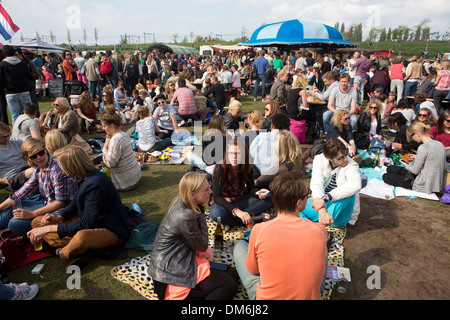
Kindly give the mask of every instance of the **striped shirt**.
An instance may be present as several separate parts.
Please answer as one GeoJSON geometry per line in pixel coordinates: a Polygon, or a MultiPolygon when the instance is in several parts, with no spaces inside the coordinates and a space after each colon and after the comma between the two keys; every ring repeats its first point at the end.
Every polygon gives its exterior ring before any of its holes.
{"type": "Polygon", "coordinates": [[[197,108],[195,102],[194,94],[192,90],[186,87],[183,87],[176,90],[172,98],[171,102],[172,106],[178,99],[178,106],[179,104],[178,113],[181,115],[189,115],[194,114],[197,112],[197,108]]]}
{"type": "Polygon", "coordinates": [[[331,176],[331,179],[329,183],[325,189],[325,193],[329,193],[330,192],[337,187],[336,178],[336,173],[331,176]]]}
{"type": "Polygon", "coordinates": [[[103,148],[103,163],[111,170],[111,179],[115,187],[119,190],[130,188],[138,183],[142,175],[140,167],[133,152],[130,137],[125,132],[121,131],[112,137],[108,146],[103,148]]]}
{"type": "Polygon", "coordinates": [[[9,197],[13,200],[23,199],[33,194],[38,189],[40,194],[45,198],[45,206],[57,201],[64,202],[69,202],[75,198],[77,190],[77,183],[69,178],[69,176],[60,168],[56,159],[51,156],[45,169],[36,168],[26,183],[18,190],[9,197]]]}

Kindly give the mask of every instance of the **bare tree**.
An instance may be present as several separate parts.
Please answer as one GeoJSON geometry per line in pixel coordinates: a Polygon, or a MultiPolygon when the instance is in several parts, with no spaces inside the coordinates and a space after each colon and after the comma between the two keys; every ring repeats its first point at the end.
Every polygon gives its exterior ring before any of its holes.
{"type": "Polygon", "coordinates": [[[50,40],[52,44],[54,44],[56,39],[52,31],[49,32],[50,38],[50,40]]]}
{"type": "Polygon", "coordinates": [[[87,33],[86,29],[83,29],[83,34],[84,44],[87,45],[87,33]]]}
{"type": "Polygon", "coordinates": [[[94,34],[95,44],[97,47],[98,37],[98,33],[97,28],[94,28],[94,34]]]}
{"type": "Polygon", "coordinates": [[[71,43],[72,38],[71,40],[71,34],[69,29],[67,29],[67,37],[68,43],[70,46],[71,43]]]}

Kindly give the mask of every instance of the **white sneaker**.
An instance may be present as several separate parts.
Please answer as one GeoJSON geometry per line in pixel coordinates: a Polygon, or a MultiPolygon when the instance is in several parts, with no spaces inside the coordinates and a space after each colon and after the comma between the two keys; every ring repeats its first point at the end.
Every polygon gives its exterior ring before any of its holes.
{"type": "Polygon", "coordinates": [[[29,285],[26,283],[22,283],[18,285],[13,283],[8,284],[8,285],[15,289],[15,294],[12,300],[31,300],[35,297],[39,290],[39,286],[37,284],[29,285]]]}
{"type": "Polygon", "coordinates": [[[257,100],[257,98],[254,98],[254,102],[258,101],[257,100]]]}
{"type": "Polygon", "coordinates": [[[182,121],[178,123],[178,127],[180,127],[184,125],[185,123],[185,122],[183,119],[182,121]]]}

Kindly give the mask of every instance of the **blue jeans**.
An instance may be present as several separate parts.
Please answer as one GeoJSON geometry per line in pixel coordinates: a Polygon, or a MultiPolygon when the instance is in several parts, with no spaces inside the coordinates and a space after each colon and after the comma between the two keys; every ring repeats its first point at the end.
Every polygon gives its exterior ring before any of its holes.
{"type": "MultiPolygon", "coordinates": [[[[353,208],[355,203],[355,194],[353,196],[336,201],[330,201],[325,204],[326,210],[333,218],[334,222],[330,227],[340,227],[345,226],[348,222],[353,212],[353,208]]],[[[318,220],[318,213],[311,207],[312,203],[312,199],[308,199],[305,209],[299,214],[300,218],[307,219],[317,223],[318,220]]]]}
{"type": "Polygon", "coordinates": [[[91,93],[92,97],[92,99],[96,99],[97,97],[97,91],[98,81],[88,81],[89,92],[91,93]]]}
{"type": "Polygon", "coordinates": [[[4,283],[0,281],[0,301],[5,300],[10,300],[14,297],[15,293],[15,289],[14,289],[8,285],[2,284],[4,283]]]}
{"type": "Polygon", "coordinates": [[[6,96],[6,99],[8,106],[12,119],[12,123],[13,125],[15,121],[23,111],[25,105],[32,102],[29,92],[23,92],[25,93],[21,93],[9,95],[6,96]]]}
{"type": "MultiPolygon", "coordinates": [[[[219,108],[217,104],[214,99],[207,99],[207,107],[211,109],[214,112],[218,110],[216,109],[220,109],[219,108]]],[[[223,109],[222,107],[221,110],[223,109]]]]}
{"type": "MultiPolygon", "coordinates": [[[[248,294],[249,300],[256,300],[256,295],[257,285],[261,279],[260,275],[256,275],[249,272],[246,266],[246,262],[248,253],[248,247],[249,243],[244,240],[238,240],[235,244],[234,248],[233,253],[236,269],[243,284],[248,294]]],[[[323,280],[321,286],[320,291],[322,295],[325,287],[326,273],[326,267],[325,272],[323,280]]],[[[326,261],[325,266],[328,266],[328,255],[326,255],[326,261]]]]}
{"type": "MultiPolygon", "coordinates": [[[[324,131],[325,133],[328,132],[328,129],[330,125],[330,122],[334,114],[331,110],[328,110],[323,113],[323,121],[324,131]]],[[[354,129],[355,131],[356,125],[358,120],[355,115],[351,115],[350,118],[350,125],[353,131],[354,129]]]]}
{"type": "Polygon", "coordinates": [[[408,95],[410,96],[414,96],[415,92],[416,93],[419,81],[406,81],[403,92],[403,99],[406,99],[408,95]]]}
{"type": "MultiPolygon", "coordinates": [[[[235,202],[232,202],[233,205],[243,211],[248,212],[251,216],[255,216],[261,214],[272,207],[273,207],[273,202],[271,196],[269,195],[263,200],[258,199],[253,197],[248,194],[244,194],[240,199],[235,202]]],[[[214,203],[209,209],[210,216],[212,220],[216,221],[219,216],[221,217],[222,224],[231,226],[236,225],[244,225],[241,219],[232,215],[232,213],[230,213],[224,208],[214,203]]]]}
{"type": "Polygon", "coordinates": [[[249,272],[246,266],[246,262],[248,251],[248,242],[244,240],[238,240],[235,244],[233,253],[236,269],[243,284],[247,292],[249,300],[256,300],[256,293],[257,285],[260,281],[260,275],[256,275],[249,272]]]}
{"type": "Polygon", "coordinates": [[[259,75],[256,77],[254,90],[253,94],[254,98],[257,98],[260,84],[261,81],[261,87],[262,85],[261,92],[262,90],[261,96],[264,100],[265,96],[266,90],[266,82],[267,80],[266,75],[259,75]]]}
{"type": "MultiPolygon", "coordinates": [[[[12,206],[0,212],[0,230],[3,229],[8,228],[10,231],[25,234],[32,229],[31,224],[33,219],[17,219],[13,217],[12,206]]],[[[28,198],[22,200],[22,208],[25,210],[32,211],[41,208],[46,204],[43,198],[41,198],[34,200],[28,198]]]]}
{"type": "Polygon", "coordinates": [[[360,106],[362,105],[364,96],[364,92],[365,78],[359,76],[355,76],[354,81],[354,83],[358,83],[359,87],[359,95],[358,100],[359,98],[358,105],[360,106]]]}
{"type": "Polygon", "coordinates": [[[113,90],[117,87],[118,79],[117,77],[113,77],[109,75],[106,75],[107,82],[111,84],[113,88],[111,89],[113,90]]]}

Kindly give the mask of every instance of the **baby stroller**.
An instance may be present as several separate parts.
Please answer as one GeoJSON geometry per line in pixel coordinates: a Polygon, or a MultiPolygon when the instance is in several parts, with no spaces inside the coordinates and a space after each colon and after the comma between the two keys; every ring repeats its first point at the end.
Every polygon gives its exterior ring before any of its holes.
{"type": "Polygon", "coordinates": [[[68,98],[70,103],[74,109],[79,102],[81,94],[85,91],[89,90],[88,86],[83,82],[81,81],[72,80],[70,81],[65,81],[64,84],[64,96],[68,98]]]}

